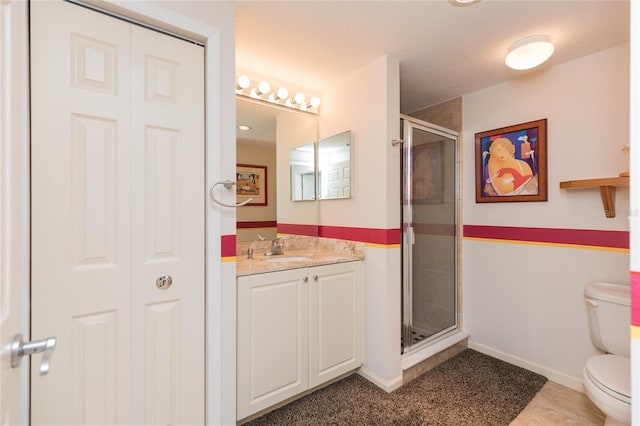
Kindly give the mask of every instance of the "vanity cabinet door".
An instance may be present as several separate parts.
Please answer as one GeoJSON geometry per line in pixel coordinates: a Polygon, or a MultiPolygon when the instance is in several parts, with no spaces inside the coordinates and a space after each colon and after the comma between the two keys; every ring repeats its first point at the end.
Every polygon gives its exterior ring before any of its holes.
{"type": "Polygon", "coordinates": [[[309,371],[309,387],[311,388],[360,367],[362,363],[362,328],[362,307],[363,303],[362,288],[362,262],[349,262],[315,267],[309,270],[309,371]]]}
{"type": "Polygon", "coordinates": [[[308,389],[308,296],[307,269],[290,270],[242,277],[238,277],[237,346],[237,418],[241,419],[291,397],[308,389]]]}

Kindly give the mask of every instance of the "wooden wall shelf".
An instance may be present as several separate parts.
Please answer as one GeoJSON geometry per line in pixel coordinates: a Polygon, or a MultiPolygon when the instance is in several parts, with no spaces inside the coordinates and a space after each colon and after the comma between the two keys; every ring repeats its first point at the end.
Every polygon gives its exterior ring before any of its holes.
{"type": "Polygon", "coordinates": [[[623,176],[621,177],[603,178],[565,181],[560,182],[560,189],[577,189],[600,188],[601,196],[606,218],[615,218],[615,197],[616,187],[620,187],[629,186],[629,176],[623,176]]]}

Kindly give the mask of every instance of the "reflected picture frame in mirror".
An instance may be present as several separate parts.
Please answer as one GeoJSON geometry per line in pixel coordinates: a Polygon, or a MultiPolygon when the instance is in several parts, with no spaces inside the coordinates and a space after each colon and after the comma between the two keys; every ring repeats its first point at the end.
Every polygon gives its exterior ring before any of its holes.
{"type": "Polygon", "coordinates": [[[351,198],[353,194],[352,178],[353,174],[353,137],[351,130],[336,134],[318,141],[317,152],[317,192],[319,200],[351,198]]]}

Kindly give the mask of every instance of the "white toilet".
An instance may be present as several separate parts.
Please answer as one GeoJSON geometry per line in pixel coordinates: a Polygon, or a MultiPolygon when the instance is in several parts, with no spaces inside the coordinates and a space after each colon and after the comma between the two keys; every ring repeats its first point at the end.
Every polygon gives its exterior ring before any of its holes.
{"type": "Polygon", "coordinates": [[[588,397],[606,416],[605,426],[620,425],[627,425],[631,424],[630,335],[630,287],[626,285],[603,283],[590,283],[585,286],[584,294],[587,307],[590,334],[592,343],[606,354],[596,355],[588,359],[583,371],[583,382],[588,397]]]}

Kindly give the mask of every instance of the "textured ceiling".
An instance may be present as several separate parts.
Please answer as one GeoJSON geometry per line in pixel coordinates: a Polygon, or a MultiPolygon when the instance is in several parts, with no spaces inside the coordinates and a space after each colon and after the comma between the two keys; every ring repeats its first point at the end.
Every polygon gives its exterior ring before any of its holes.
{"type": "Polygon", "coordinates": [[[557,48],[552,58],[537,69],[555,65],[629,41],[629,1],[566,1],[554,0],[536,1],[514,0],[508,1],[482,0],[469,6],[456,6],[453,0],[410,1],[236,1],[236,68],[318,93],[336,81],[385,54],[397,57],[400,62],[401,112],[409,113],[431,105],[535,71],[513,71],[504,66],[504,57],[510,44],[525,36],[542,33],[550,35],[557,48]]]}

